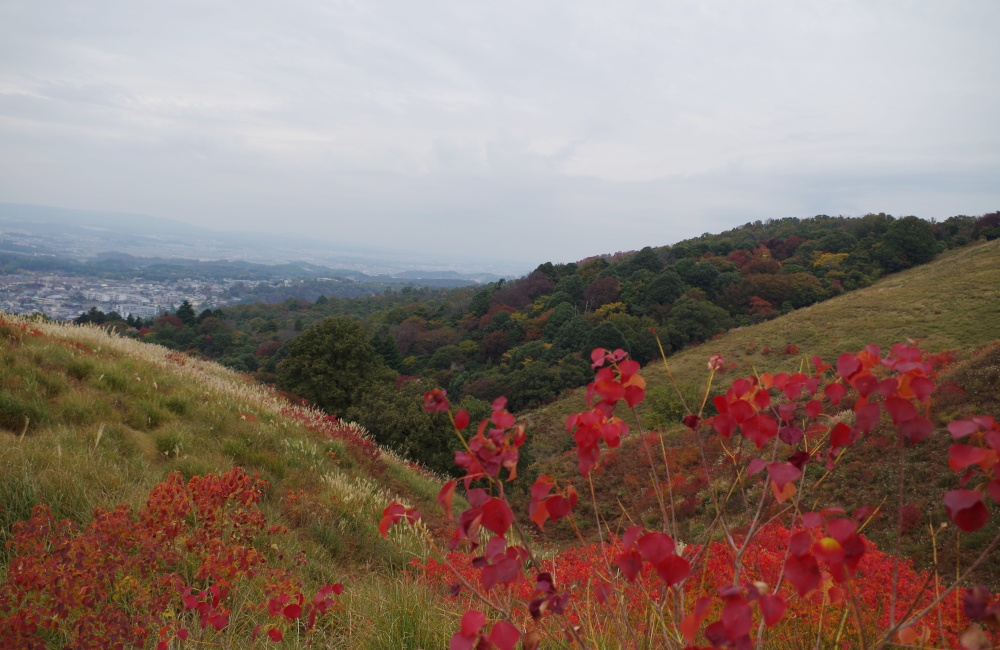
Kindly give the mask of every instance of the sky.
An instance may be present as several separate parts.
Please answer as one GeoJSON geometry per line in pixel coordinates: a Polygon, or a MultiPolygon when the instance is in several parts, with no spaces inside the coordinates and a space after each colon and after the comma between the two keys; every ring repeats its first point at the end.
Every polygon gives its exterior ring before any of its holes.
{"type": "Polygon", "coordinates": [[[527,264],[576,261],[587,256],[661,245],[760,219],[883,212],[941,220],[956,214],[979,215],[1000,209],[1000,6],[997,0],[544,1],[218,0],[51,0],[27,2],[0,2],[0,201],[155,216],[222,230],[295,233],[342,244],[378,245],[439,255],[527,264]]]}

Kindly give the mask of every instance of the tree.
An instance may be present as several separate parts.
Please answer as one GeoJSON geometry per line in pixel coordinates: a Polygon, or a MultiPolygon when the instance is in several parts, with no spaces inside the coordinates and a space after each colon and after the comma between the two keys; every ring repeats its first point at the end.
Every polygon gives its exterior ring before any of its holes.
{"type": "Polygon", "coordinates": [[[894,253],[902,264],[902,268],[907,268],[930,261],[937,253],[938,247],[932,226],[926,221],[917,217],[912,216],[899,219],[890,224],[883,239],[886,248],[894,253]]]}
{"type": "Polygon", "coordinates": [[[708,340],[711,336],[725,331],[733,324],[728,312],[712,303],[685,296],[676,301],[667,322],[667,326],[671,344],[675,349],[679,349],[694,341],[701,342],[708,340]]]}
{"type": "Polygon", "coordinates": [[[282,389],[307,399],[330,413],[343,412],[353,404],[374,384],[390,381],[394,375],[370,343],[367,334],[358,322],[347,318],[331,317],[310,328],[291,341],[287,354],[278,367],[279,385],[282,389]]]}
{"type": "Polygon", "coordinates": [[[571,352],[584,353],[588,338],[592,329],[591,325],[582,317],[575,314],[559,327],[553,339],[553,348],[558,353],[566,354],[571,352]]]}
{"type": "Polygon", "coordinates": [[[197,322],[197,316],[192,305],[188,300],[184,300],[178,308],[176,312],[177,317],[187,326],[194,326],[197,322]]]}
{"type": "Polygon", "coordinates": [[[645,286],[641,302],[642,309],[648,309],[656,305],[665,304],[670,305],[684,293],[684,281],[677,272],[668,268],[656,276],[645,286]]]}
{"type": "MultiPolygon", "coordinates": [[[[419,380],[403,381],[399,387],[386,383],[372,387],[346,414],[347,418],[360,424],[371,433],[379,444],[387,446],[404,457],[418,462],[431,470],[444,474],[455,473],[454,452],[462,447],[455,435],[445,414],[428,412],[423,407],[422,395],[432,387],[419,380]]],[[[469,402],[479,402],[471,398],[469,402]]]]}
{"type": "Polygon", "coordinates": [[[597,308],[605,304],[618,301],[619,295],[619,281],[612,277],[606,277],[595,281],[585,289],[583,300],[585,311],[589,311],[597,308]]]}

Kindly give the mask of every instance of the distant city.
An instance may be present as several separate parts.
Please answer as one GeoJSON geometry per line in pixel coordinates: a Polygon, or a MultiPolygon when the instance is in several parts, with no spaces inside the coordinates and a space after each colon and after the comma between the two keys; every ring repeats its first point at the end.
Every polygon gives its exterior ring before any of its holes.
{"type": "Polygon", "coordinates": [[[0,311],[18,314],[41,313],[56,320],[71,320],[94,307],[105,313],[116,312],[123,316],[147,319],[175,309],[186,299],[198,310],[213,309],[238,302],[240,293],[236,289],[256,287],[261,281],[244,281],[234,280],[208,281],[188,279],[170,282],[159,282],[143,280],[127,281],[110,281],[94,278],[39,274],[0,275],[0,311]]]}
{"type": "Polygon", "coordinates": [[[476,264],[431,260],[414,253],[330,245],[326,242],[242,233],[221,233],[160,219],[25,205],[0,203],[0,311],[22,314],[40,313],[58,320],[71,320],[94,307],[103,312],[147,319],[175,309],[186,299],[198,310],[213,309],[246,300],[273,299],[276,294],[289,297],[369,295],[416,285],[442,288],[484,283],[521,274],[526,269],[483,262],[476,264]],[[265,296],[256,298],[258,287],[265,296]]]}

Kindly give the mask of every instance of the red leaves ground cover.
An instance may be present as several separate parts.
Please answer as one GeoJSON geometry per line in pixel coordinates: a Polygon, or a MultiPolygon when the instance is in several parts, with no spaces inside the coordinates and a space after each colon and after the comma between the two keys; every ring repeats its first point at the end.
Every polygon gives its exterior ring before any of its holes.
{"type": "MultiPolygon", "coordinates": [[[[259,538],[283,532],[280,527],[269,526],[258,505],[268,486],[237,468],[225,473],[194,477],[185,483],[178,472],[152,489],[145,507],[136,514],[123,504],[111,510],[97,509],[92,522],[83,529],[68,520],[57,520],[47,506],[36,506],[31,519],[16,523],[8,547],[13,557],[0,590],[0,648],[45,648],[50,640],[72,648],[142,647],[149,639],[159,639],[157,648],[166,648],[171,639],[204,638],[231,626],[234,610],[247,605],[232,595],[240,581],[259,578],[264,593],[284,604],[295,598],[295,602],[280,609],[283,619],[302,619],[311,630],[316,618],[336,606],[329,594],[340,594],[340,585],[328,585],[305,604],[300,580],[284,571],[267,568],[265,555],[255,546],[259,538]]],[[[271,637],[281,637],[282,620],[266,626],[271,637]]],[[[267,612],[275,617],[269,602],[267,612]]]]}

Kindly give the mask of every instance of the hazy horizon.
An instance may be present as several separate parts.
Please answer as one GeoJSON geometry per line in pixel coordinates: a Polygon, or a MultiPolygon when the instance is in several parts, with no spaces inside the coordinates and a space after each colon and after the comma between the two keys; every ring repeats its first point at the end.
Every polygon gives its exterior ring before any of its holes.
{"type": "Polygon", "coordinates": [[[759,219],[882,212],[940,219],[1000,210],[1000,42],[1000,3],[982,0],[951,4],[929,2],[680,2],[661,5],[517,2],[494,6],[444,2],[247,5],[226,0],[215,3],[54,2],[0,5],[0,201],[104,212],[142,214],[223,231],[279,232],[345,243],[526,264],[568,261],[725,230],[759,219]]]}

